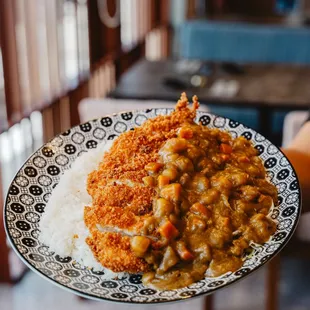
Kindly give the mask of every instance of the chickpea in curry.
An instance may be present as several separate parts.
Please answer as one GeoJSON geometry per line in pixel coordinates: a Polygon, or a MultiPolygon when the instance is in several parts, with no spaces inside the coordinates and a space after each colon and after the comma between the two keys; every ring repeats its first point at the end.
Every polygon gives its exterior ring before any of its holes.
{"type": "Polygon", "coordinates": [[[158,289],[174,289],[187,286],[207,276],[214,277],[239,269],[242,265],[245,254],[249,251],[251,243],[264,244],[276,230],[276,224],[267,216],[272,206],[277,204],[277,191],[274,185],[268,182],[263,164],[251,142],[243,137],[233,139],[228,132],[209,128],[193,123],[185,123],[179,129],[176,137],[167,140],[159,150],[159,161],[150,163],[145,166],[148,176],[143,178],[144,184],[155,189],[156,195],[153,202],[153,211],[145,224],[146,232],[145,236],[134,236],[130,242],[131,249],[135,255],[144,259],[151,267],[151,271],[143,274],[143,284],[158,289]],[[154,226],[156,230],[156,238],[147,237],[147,229],[154,230],[154,226]]]}

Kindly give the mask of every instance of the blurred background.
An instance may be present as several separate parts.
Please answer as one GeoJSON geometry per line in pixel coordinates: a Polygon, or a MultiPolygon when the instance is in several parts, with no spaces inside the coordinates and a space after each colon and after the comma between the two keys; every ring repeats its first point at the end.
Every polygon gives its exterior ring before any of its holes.
{"type": "MultiPolygon", "coordinates": [[[[307,111],[310,106],[310,0],[52,0],[0,0],[0,208],[2,212],[4,198],[11,179],[28,156],[46,141],[62,131],[89,119],[124,110],[154,107],[172,107],[183,90],[190,96],[198,94],[203,109],[241,122],[259,131],[278,146],[287,145],[307,117],[307,111]]],[[[181,304],[165,306],[166,308],[237,309],[310,309],[310,273],[306,237],[301,234],[301,240],[261,270],[245,280],[214,295],[208,305],[203,298],[181,304]]],[[[5,310],[18,309],[55,309],[91,309],[112,308],[111,304],[105,304],[83,300],[52,285],[27,269],[15,256],[6,242],[2,221],[0,223],[0,308],[5,310]]],[[[113,308],[134,308],[114,304],[113,308]]]]}

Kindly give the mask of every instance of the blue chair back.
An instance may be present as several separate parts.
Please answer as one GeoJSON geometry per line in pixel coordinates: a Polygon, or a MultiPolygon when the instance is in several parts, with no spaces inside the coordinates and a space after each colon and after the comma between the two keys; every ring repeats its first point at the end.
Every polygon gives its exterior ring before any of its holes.
{"type": "Polygon", "coordinates": [[[182,58],[191,59],[197,59],[211,61],[227,61],[247,63],[279,63],[310,64],[310,29],[305,27],[295,28],[275,26],[273,25],[259,25],[243,23],[238,23],[199,21],[188,21],[180,26],[180,53],[182,58]]]}

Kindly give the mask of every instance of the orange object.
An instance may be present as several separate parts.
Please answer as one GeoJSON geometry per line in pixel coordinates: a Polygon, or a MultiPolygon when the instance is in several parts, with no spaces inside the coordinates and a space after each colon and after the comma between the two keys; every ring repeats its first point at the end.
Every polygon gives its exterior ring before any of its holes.
{"type": "Polygon", "coordinates": [[[185,251],[181,253],[180,252],[180,257],[184,260],[188,261],[189,260],[193,260],[194,258],[193,254],[186,249],[186,251],[185,251]]]}
{"type": "Polygon", "coordinates": [[[221,154],[221,158],[225,161],[228,161],[230,159],[230,155],[228,154],[221,154]]]}
{"type": "Polygon", "coordinates": [[[181,138],[190,139],[193,137],[193,132],[190,128],[182,127],[179,132],[179,135],[181,138]]]}
{"type": "Polygon", "coordinates": [[[169,184],[170,180],[170,178],[166,176],[162,175],[161,175],[159,176],[158,177],[158,186],[159,188],[163,188],[164,186],[169,184]]]}
{"type": "Polygon", "coordinates": [[[250,159],[246,156],[241,156],[238,158],[238,162],[243,163],[250,163],[250,159]]]}
{"type": "Polygon", "coordinates": [[[162,190],[161,188],[160,196],[164,198],[171,201],[178,201],[181,197],[181,192],[182,188],[180,184],[178,183],[173,183],[168,185],[166,185],[162,190]]]}
{"type": "Polygon", "coordinates": [[[181,259],[187,261],[192,260],[194,259],[194,255],[188,250],[183,242],[177,242],[177,244],[176,248],[177,252],[181,259]]]}
{"type": "Polygon", "coordinates": [[[190,209],[191,212],[195,213],[202,214],[208,217],[210,216],[210,212],[205,206],[198,202],[194,204],[193,204],[190,209]]]}
{"type": "Polygon", "coordinates": [[[161,235],[166,238],[170,240],[171,239],[175,238],[179,235],[179,231],[177,229],[170,221],[166,221],[162,226],[160,226],[158,230],[161,235]]]}
{"type": "Polygon", "coordinates": [[[158,172],[163,166],[163,164],[155,162],[151,162],[153,163],[149,163],[145,166],[145,170],[151,172],[158,172]]]}
{"type": "Polygon", "coordinates": [[[228,227],[229,227],[231,222],[230,223],[230,218],[226,217],[224,217],[223,220],[223,226],[228,227]]]}
{"type": "Polygon", "coordinates": [[[232,152],[232,147],[228,144],[222,143],[220,146],[220,148],[221,152],[227,154],[231,154],[232,152]]]}
{"type": "Polygon", "coordinates": [[[146,186],[151,186],[151,187],[155,185],[154,178],[151,176],[145,176],[147,177],[143,177],[142,180],[146,186]]]}

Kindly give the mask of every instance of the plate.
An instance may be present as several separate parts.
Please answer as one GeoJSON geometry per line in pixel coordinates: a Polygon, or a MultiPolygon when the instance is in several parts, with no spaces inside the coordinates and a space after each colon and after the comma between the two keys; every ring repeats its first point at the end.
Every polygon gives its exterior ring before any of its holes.
{"type": "Polygon", "coordinates": [[[277,223],[277,231],[267,243],[255,247],[251,254],[247,257],[243,266],[235,272],[226,274],[216,278],[206,278],[185,288],[166,291],[159,291],[144,287],[141,282],[141,275],[132,275],[116,280],[102,280],[103,272],[95,272],[76,263],[69,257],[63,258],[52,252],[43,244],[38,241],[40,218],[51,194],[62,174],[80,154],[96,147],[100,143],[104,143],[108,140],[113,140],[120,134],[142,124],[146,120],[153,117],[170,113],[171,109],[149,109],[147,110],[121,113],[90,121],[75,127],[57,136],[34,153],[25,163],[15,177],[10,186],[4,210],[5,228],[12,247],[28,267],[53,283],[81,296],[98,300],[105,300],[129,303],[158,303],[182,300],[214,292],[242,278],[256,270],[267,262],[280,251],[292,235],[296,227],[301,209],[301,201],[299,185],[294,169],[281,151],[263,136],[251,129],[235,121],[208,113],[198,111],[196,120],[209,127],[228,130],[235,137],[242,136],[253,142],[263,161],[270,181],[277,186],[279,194],[279,206],[273,209],[271,216],[277,223]]]}

